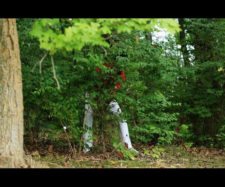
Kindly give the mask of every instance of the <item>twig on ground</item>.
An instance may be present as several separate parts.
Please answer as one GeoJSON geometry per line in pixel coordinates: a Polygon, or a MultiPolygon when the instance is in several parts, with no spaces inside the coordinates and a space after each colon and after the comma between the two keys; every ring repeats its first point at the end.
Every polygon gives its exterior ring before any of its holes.
{"type": "Polygon", "coordinates": [[[76,154],[76,150],[72,145],[72,143],[71,143],[68,135],[66,129],[66,127],[60,119],[61,125],[62,126],[66,136],[68,143],[68,144],[70,148],[70,150],[71,150],[73,155],[76,154]]]}

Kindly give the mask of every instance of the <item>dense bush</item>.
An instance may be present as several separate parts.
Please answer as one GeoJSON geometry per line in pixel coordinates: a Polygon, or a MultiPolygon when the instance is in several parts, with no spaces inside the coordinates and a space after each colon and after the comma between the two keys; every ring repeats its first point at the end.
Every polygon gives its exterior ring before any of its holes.
{"type": "MultiPolygon", "coordinates": [[[[132,31],[132,27],[139,28],[143,21],[135,23],[129,22],[129,30],[124,33],[113,32],[117,30],[112,26],[112,32],[107,30],[107,26],[99,33],[95,30],[97,35],[90,38],[80,32],[80,37],[84,39],[82,46],[74,39],[71,44],[66,47],[64,45],[67,40],[62,40],[58,34],[63,32],[73,24],[65,18],[59,22],[51,21],[50,29],[45,34],[51,38],[53,34],[60,44],[47,46],[47,40],[42,42],[42,47],[46,49],[50,47],[54,49],[43,61],[41,67],[39,62],[47,52],[39,48],[39,41],[30,35],[34,19],[18,19],[18,28],[20,41],[21,57],[23,69],[23,87],[25,111],[25,143],[34,145],[39,143],[48,145],[53,144],[57,147],[61,146],[68,150],[68,141],[76,148],[82,148],[83,119],[84,115],[85,93],[89,92],[89,101],[94,111],[94,144],[108,149],[112,144],[117,150],[124,151],[115,136],[118,137],[118,119],[109,112],[108,103],[114,99],[118,101],[123,112],[122,117],[126,119],[129,126],[132,142],[153,145],[166,145],[176,143],[180,144],[216,146],[225,147],[224,130],[225,123],[224,106],[225,77],[224,70],[224,33],[223,28],[224,20],[190,19],[185,19],[186,47],[190,61],[188,66],[183,63],[185,52],[178,48],[179,39],[169,34],[167,42],[152,41],[151,33],[144,30],[132,31]],[[54,51],[55,70],[61,89],[57,89],[56,81],[53,75],[51,56],[54,51]],[[126,81],[122,81],[117,72],[124,71],[126,75],[126,81]],[[121,88],[115,91],[115,83],[120,83],[121,88]],[[103,32],[107,45],[100,37],[103,32]],[[103,64],[109,64],[114,68],[108,68],[103,64]],[[84,43],[90,39],[92,43],[84,43]]],[[[87,19],[84,23],[80,22],[80,26],[85,27],[91,21],[87,19]]],[[[91,24],[89,29],[95,29],[95,24],[91,24]]],[[[39,36],[41,30],[32,33],[39,36]]],[[[121,26],[119,30],[124,30],[126,26],[121,26]]],[[[36,28],[41,29],[37,23],[36,28]]],[[[127,152],[127,157],[131,157],[127,152]]]]}

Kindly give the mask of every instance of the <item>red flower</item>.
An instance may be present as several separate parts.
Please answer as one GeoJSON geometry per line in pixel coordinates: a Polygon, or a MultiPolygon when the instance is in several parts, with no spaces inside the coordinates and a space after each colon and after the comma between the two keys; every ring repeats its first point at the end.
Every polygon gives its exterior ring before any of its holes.
{"type": "Polygon", "coordinates": [[[100,72],[102,70],[98,67],[96,67],[96,72],[100,72]]]}
{"type": "Polygon", "coordinates": [[[123,81],[127,80],[126,79],[126,76],[124,71],[121,71],[120,75],[123,81]]]}
{"type": "Polygon", "coordinates": [[[120,83],[116,83],[115,88],[117,90],[121,88],[121,84],[120,83]]]}

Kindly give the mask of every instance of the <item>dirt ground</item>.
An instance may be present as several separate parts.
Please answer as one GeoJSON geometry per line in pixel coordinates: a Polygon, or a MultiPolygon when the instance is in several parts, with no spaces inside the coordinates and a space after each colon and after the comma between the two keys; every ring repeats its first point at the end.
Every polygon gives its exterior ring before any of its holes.
{"type": "MultiPolygon", "coordinates": [[[[138,151],[141,153],[136,157],[131,160],[127,160],[121,157],[119,153],[113,152],[109,152],[102,154],[96,154],[94,153],[75,155],[72,157],[68,155],[61,155],[54,152],[45,156],[41,156],[36,152],[31,153],[33,160],[43,164],[41,165],[51,168],[225,168],[225,150],[209,148],[201,147],[184,149],[186,148],[175,146],[169,146],[167,147],[153,148],[145,147],[138,151]]],[[[33,167],[39,167],[37,165],[33,167]]]]}

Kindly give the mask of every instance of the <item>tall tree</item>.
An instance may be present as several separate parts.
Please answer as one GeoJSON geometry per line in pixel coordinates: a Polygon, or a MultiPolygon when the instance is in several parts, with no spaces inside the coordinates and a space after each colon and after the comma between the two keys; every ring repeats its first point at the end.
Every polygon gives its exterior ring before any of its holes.
{"type": "Polygon", "coordinates": [[[203,19],[185,19],[185,28],[188,38],[186,36],[186,43],[194,47],[190,52],[194,56],[193,65],[186,68],[183,68],[182,73],[183,80],[180,81],[181,84],[178,89],[183,91],[179,92],[182,102],[182,106],[181,117],[187,119],[181,123],[188,123],[193,125],[193,130],[200,144],[204,140],[206,136],[213,137],[216,139],[216,135],[221,127],[224,123],[224,92],[225,94],[224,85],[224,72],[223,68],[225,63],[224,58],[225,60],[225,40],[224,33],[225,19],[213,19],[205,18],[203,19]]]}
{"type": "Polygon", "coordinates": [[[212,18],[207,18],[203,19],[190,19],[189,23],[187,26],[187,30],[190,36],[190,41],[192,46],[193,45],[195,49],[193,52],[194,52],[195,60],[201,63],[208,61],[219,61],[224,59],[225,55],[225,50],[224,46],[225,42],[224,29],[225,25],[225,21],[224,19],[212,18]]]}
{"type": "Polygon", "coordinates": [[[179,18],[178,21],[181,29],[179,35],[179,39],[181,47],[181,51],[183,56],[184,66],[189,66],[190,64],[189,56],[188,53],[186,40],[185,23],[185,19],[183,18],[179,18]]]}
{"type": "Polygon", "coordinates": [[[23,106],[22,83],[20,55],[18,41],[18,37],[15,19],[0,19],[0,160],[1,166],[6,167],[19,167],[24,164],[23,157],[23,106]]]}

